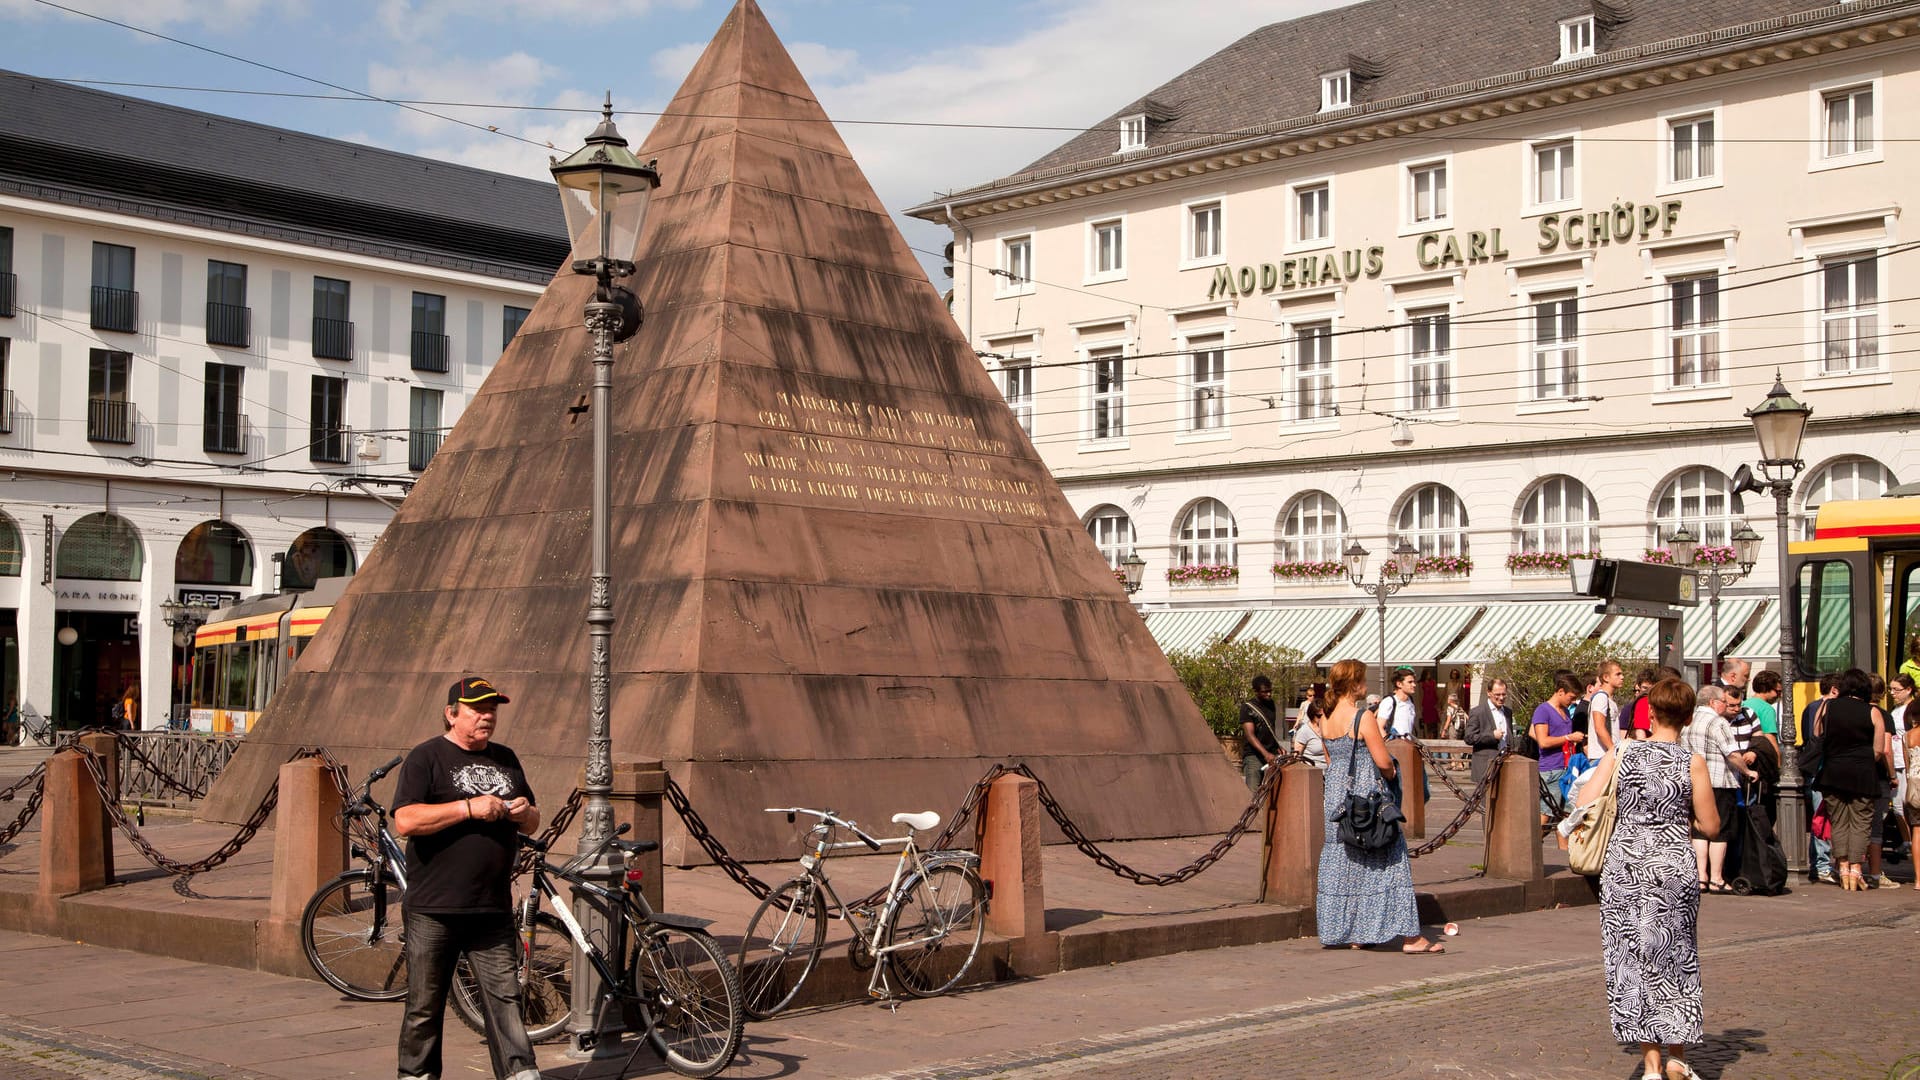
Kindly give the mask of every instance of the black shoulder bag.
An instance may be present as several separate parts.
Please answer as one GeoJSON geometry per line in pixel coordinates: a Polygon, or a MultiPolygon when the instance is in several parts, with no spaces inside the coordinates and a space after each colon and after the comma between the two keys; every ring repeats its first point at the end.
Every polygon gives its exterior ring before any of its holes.
{"type": "Polygon", "coordinates": [[[1335,816],[1338,837],[1347,846],[1361,852],[1375,852],[1387,849],[1400,839],[1404,814],[1383,787],[1365,796],[1354,794],[1353,785],[1358,758],[1366,749],[1366,744],[1358,732],[1356,723],[1353,733],[1354,747],[1349,761],[1348,790],[1344,806],[1335,816]]]}

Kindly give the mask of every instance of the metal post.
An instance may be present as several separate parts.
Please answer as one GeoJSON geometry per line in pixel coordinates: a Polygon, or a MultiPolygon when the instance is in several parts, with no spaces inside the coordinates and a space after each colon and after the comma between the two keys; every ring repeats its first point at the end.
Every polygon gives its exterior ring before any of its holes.
{"type": "Polygon", "coordinates": [[[1710,644],[1709,661],[1713,666],[1716,680],[1721,678],[1719,646],[1721,640],[1718,616],[1721,598],[1722,578],[1717,568],[1708,572],[1710,599],[1710,644]]]}
{"type": "Polygon", "coordinates": [[[1385,587],[1386,583],[1384,577],[1381,582],[1377,582],[1373,588],[1376,597],[1379,668],[1379,676],[1381,684],[1380,694],[1383,702],[1392,694],[1392,688],[1388,673],[1386,649],[1386,600],[1389,593],[1385,587]]]}
{"type": "Polygon", "coordinates": [[[1791,611],[1791,581],[1788,575],[1789,557],[1789,509],[1794,475],[1798,470],[1793,468],[1785,479],[1768,479],[1776,504],[1777,599],[1779,612],[1779,649],[1782,683],[1778,714],[1781,754],[1776,831],[1781,842],[1789,872],[1804,872],[1810,867],[1808,799],[1797,762],[1797,720],[1793,691],[1798,665],[1796,644],[1793,637],[1791,611]]]}
{"type": "MultiPolygon", "coordinates": [[[[588,740],[579,850],[597,852],[584,871],[590,879],[617,891],[619,867],[606,848],[613,834],[610,716],[610,643],[615,617],[611,606],[609,461],[613,344],[622,322],[621,305],[605,300],[608,279],[602,276],[596,299],[585,306],[585,324],[592,337],[594,376],[591,391],[593,454],[590,593],[587,620],[590,637],[590,694],[588,740]]],[[[577,1058],[592,1057],[603,1030],[617,1030],[618,1015],[597,1016],[601,986],[591,964],[576,946],[573,970],[569,1055],[577,1058]]],[[[572,907],[588,937],[613,954],[613,916],[576,888],[572,907]]]]}

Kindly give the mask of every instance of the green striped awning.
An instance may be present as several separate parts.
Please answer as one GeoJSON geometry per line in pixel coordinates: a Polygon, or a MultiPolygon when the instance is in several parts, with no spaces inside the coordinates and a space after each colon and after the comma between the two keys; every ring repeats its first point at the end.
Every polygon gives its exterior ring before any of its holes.
{"type": "MultiPolygon", "coordinates": [[[[1386,619],[1386,664],[1432,665],[1451,646],[1474,615],[1481,610],[1481,604],[1414,604],[1389,602],[1386,619]]],[[[1363,614],[1321,659],[1324,664],[1346,658],[1358,658],[1371,665],[1379,661],[1378,627],[1377,616],[1373,610],[1362,608],[1363,614]]]]}
{"type": "Polygon", "coordinates": [[[1336,637],[1351,625],[1362,609],[1351,606],[1318,606],[1256,609],[1247,623],[1235,636],[1236,641],[1257,640],[1269,645],[1285,647],[1298,650],[1310,663],[1326,650],[1336,637]]]}
{"type": "Polygon", "coordinates": [[[1751,661],[1763,660],[1774,661],[1779,657],[1778,600],[1768,598],[1761,607],[1758,616],[1751,620],[1748,635],[1730,652],[1733,658],[1751,661]]]}
{"type": "Polygon", "coordinates": [[[1460,644],[1448,652],[1442,663],[1449,665],[1481,663],[1522,637],[1536,640],[1569,636],[1586,637],[1600,624],[1602,616],[1595,613],[1595,603],[1591,600],[1568,602],[1507,602],[1490,604],[1486,613],[1467,633],[1460,644]]]}
{"type": "MultiPolygon", "coordinates": [[[[1602,642],[1627,654],[1657,660],[1658,620],[1642,617],[1615,616],[1601,635],[1602,642]]],[[[1712,614],[1708,602],[1682,611],[1682,646],[1687,660],[1710,660],[1714,645],[1711,639],[1712,614]]],[[[1762,597],[1733,597],[1722,599],[1719,616],[1721,644],[1731,640],[1763,603],[1762,597]]]]}
{"type": "Polygon", "coordinates": [[[1202,650],[1214,639],[1228,636],[1247,616],[1247,609],[1157,610],[1146,615],[1147,628],[1164,652],[1186,651],[1193,652],[1202,650]]]}

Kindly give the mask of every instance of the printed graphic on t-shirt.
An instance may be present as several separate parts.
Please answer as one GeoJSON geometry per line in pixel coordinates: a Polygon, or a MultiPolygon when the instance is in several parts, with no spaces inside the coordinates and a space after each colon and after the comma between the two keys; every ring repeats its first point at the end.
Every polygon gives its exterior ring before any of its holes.
{"type": "Polygon", "coordinates": [[[510,776],[500,768],[490,763],[479,763],[462,766],[454,772],[451,781],[454,787],[470,795],[490,794],[506,800],[512,796],[515,786],[510,776]]]}

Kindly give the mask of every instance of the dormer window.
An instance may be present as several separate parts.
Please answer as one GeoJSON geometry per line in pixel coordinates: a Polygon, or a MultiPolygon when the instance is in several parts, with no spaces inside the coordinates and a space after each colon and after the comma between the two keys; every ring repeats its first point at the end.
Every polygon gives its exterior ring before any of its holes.
{"type": "Polygon", "coordinates": [[[1126,117],[1120,119],[1119,148],[1120,153],[1144,149],[1147,144],[1147,130],[1148,120],[1146,114],[1138,114],[1126,117]]]}
{"type": "Polygon", "coordinates": [[[1560,22],[1560,46],[1559,61],[1563,62],[1595,55],[1595,16],[1589,15],[1560,22]]]}
{"type": "Polygon", "coordinates": [[[1321,112],[1349,108],[1352,103],[1353,74],[1350,69],[1321,75],[1321,95],[1322,99],[1321,112]]]}

